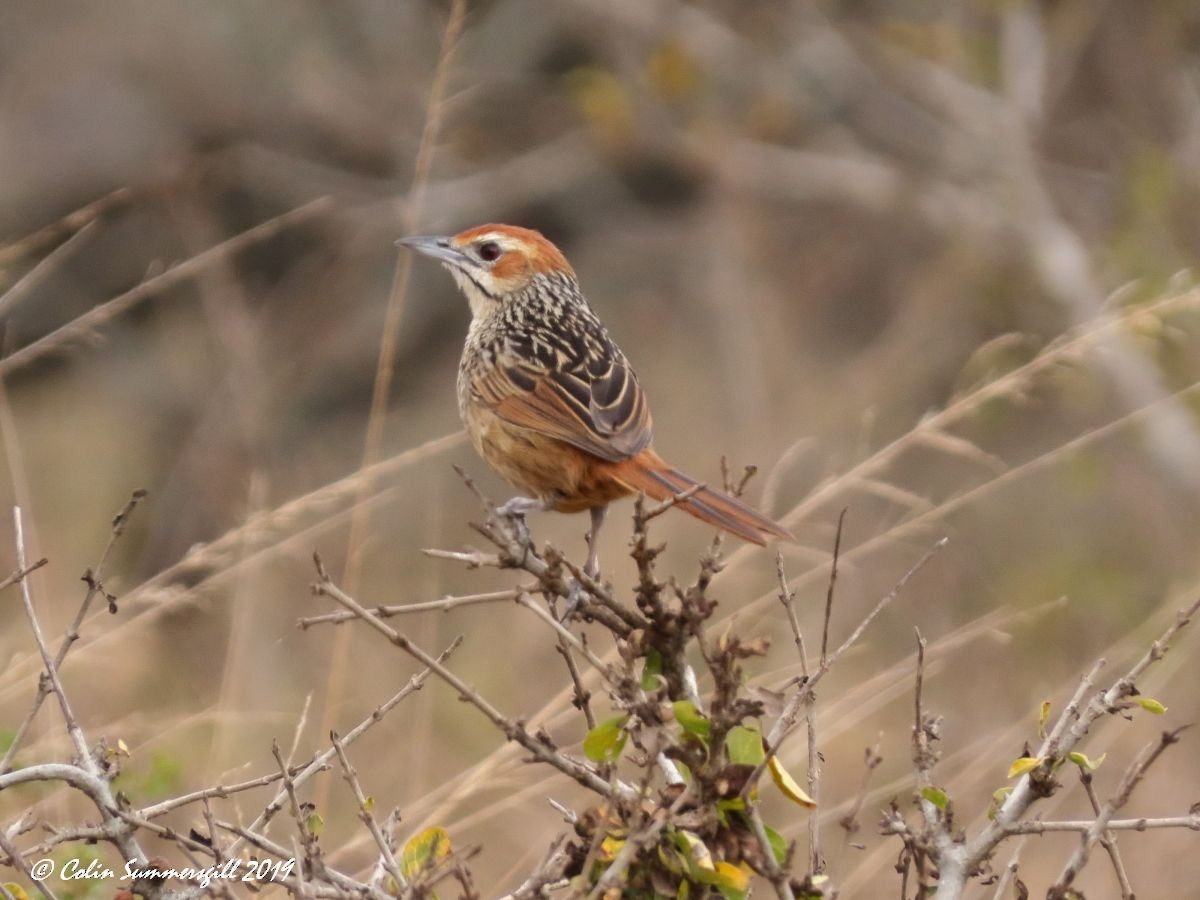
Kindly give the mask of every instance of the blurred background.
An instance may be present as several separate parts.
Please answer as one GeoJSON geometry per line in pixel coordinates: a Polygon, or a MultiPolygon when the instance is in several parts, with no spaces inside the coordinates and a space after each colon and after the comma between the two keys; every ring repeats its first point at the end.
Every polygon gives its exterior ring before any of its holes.
{"type": "MultiPolygon", "coordinates": [[[[1189,2],[680,2],[676,0],[494,0],[457,6],[425,0],[269,0],[196,4],[172,0],[0,3],[0,500],[22,505],[33,555],[51,560],[32,580],[47,632],[56,642],[75,614],[116,512],[135,488],[149,490],[103,572],[119,610],[91,615],[62,673],[86,729],[131,748],[119,785],[135,804],[272,770],[271,738],[309,753],[392,695],[415,668],[365,629],[294,626],[329,606],[309,593],[314,549],[364,604],[416,602],[516,583],[421,555],[422,548],[468,545],[479,509],[451,467],[464,466],[496,500],[509,494],[458,435],[453,378],[469,314],[448,276],[433,264],[398,259],[392,241],[406,232],[451,232],[492,220],[538,228],[561,247],[649,391],[660,453],[704,480],[719,480],[720,458],[760,467],[748,497],[793,525],[801,543],[782,548],[805,628],[817,634],[837,513],[848,508],[833,632],[836,641],[939,536],[951,542],[825,683],[818,721],[825,766],[821,805],[831,872],[846,898],[891,894],[898,843],[876,835],[875,809],[909,795],[913,625],[931,642],[926,705],[945,716],[941,778],[963,826],[976,827],[1048,698],[1060,709],[1080,675],[1102,654],[1116,678],[1200,586],[1200,314],[1190,272],[1200,240],[1200,8],[1189,2]],[[866,746],[882,753],[852,848],[836,825],[859,789],[866,746]]],[[[476,712],[432,684],[369,733],[351,754],[380,809],[400,806],[406,828],[443,824],[458,846],[482,845],[475,877],[485,894],[516,886],[562,823],[544,799],[579,800],[571,786],[521,762],[476,712]]],[[[550,635],[509,604],[404,618],[406,633],[432,651],[465,634],[452,666],[508,713],[532,717],[569,745],[584,734],[550,635]]],[[[774,553],[731,547],[732,563],[717,583],[722,618],[775,644],[750,675],[775,687],[798,670],[774,584],[774,553]]],[[[1107,797],[1139,747],[1200,714],[1194,634],[1139,686],[1170,708],[1163,720],[1112,718],[1083,750],[1110,753],[1096,786],[1107,797]]],[[[1200,881],[1196,834],[1184,831],[1122,836],[1126,865],[1139,896],[1171,897],[1200,881]]],[[[0,605],[0,741],[9,741],[35,690],[38,662],[15,594],[0,605]]],[[[1149,774],[1128,814],[1180,815],[1200,796],[1200,759],[1190,736],[1149,774]]],[[[314,789],[334,864],[368,866],[374,853],[334,773],[314,789]]],[[[692,578],[707,529],[683,515],[659,519],[667,573],[692,578]]],[[[1076,839],[1049,835],[1023,848],[1022,877],[1035,893],[1055,878],[1076,839]]],[[[627,503],[611,515],[600,557],[619,590],[632,583],[627,503]]],[[[45,708],[18,760],[67,756],[55,710],[45,708]]],[[[586,516],[533,518],[534,536],[580,553],[586,516]]],[[[71,810],[67,794],[46,789],[0,798],[5,823],[32,803],[49,819],[71,810]]],[[[1090,896],[1118,896],[1111,866],[1097,854],[1079,885],[1090,896]]],[[[808,814],[777,801],[769,815],[804,847],[808,814]]],[[[1078,787],[1040,809],[1047,819],[1086,815],[1078,787]]],[[[0,520],[0,571],[16,568],[9,513],[0,520]]],[[[269,798],[265,792],[238,801],[248,822],[269,798]]],[[[803,770],[803,739],[783,759],[803,770]]]]}

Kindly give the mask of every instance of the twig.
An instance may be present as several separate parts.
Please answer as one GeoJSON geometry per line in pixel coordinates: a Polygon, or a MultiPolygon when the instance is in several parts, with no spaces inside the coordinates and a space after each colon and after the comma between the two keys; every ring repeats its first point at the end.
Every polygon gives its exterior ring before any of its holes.
{"type": "Polygon", "coordinates": [[[820,663],[823,667],[827,665],[828,657],[829,630],[832,614],[834,594],[838,570],[838,566],[843,529],[847,508],[842,508],[838,518],[830,576],[827,588],[821,647],[820,663]]]}
{"type": "MultiPolygon", "coordinates": [[[[1185,815],[1162,817],[1147,817],[1124,819],[1111,819],[1105,828],[1109,831],[1128,831],[1141,832],[1154,829],[1184,829],[1200,831],[1200,812],[1185,815]]],[[[1043,834],[1062,832],[1086,832],[1094,826],[1096,819],[1083,819],[1081,820],[1031,820],[1017,823],[1007,829],[1006,834],[1014,835],[1043,834]]]]}
{"type": "MultiPolygon", "coordinates": [[[[28,579],[22,578],[20,584],[24,607],[35,642],[42,659],[50,690],[57,698],[69,736],[74,746],[80,764],[90,775],[99,776],[99,769],[89,749],[61,682],[56,665],[49,652],[35,609],[28,579]]],[[[20,506],[14,506],[13,512],[18,570],[27,569],[23,521],[20,506]]]]}
{"type": "Polygon", "coordinates": [[[589,766],[564,754],[544,741],[534,738],[521,723],[505,716],[480,694],[429,654],[367,610],[333,583],[325,571],[319,557],[315,557],[319,579],[313,588],[316,593],[327,596],[354,612],[397,647],[415,658],[453,688],[463,700],[470,703],[486,716],[508,739],[518,743],[540,760],[551,765],[589,789],[606,796],[610,794],[609,784],[589,766]]]}
{"type": "MultiPolygon", "coordinates": [[[[843,837],[842,846],[839,853],[839,863],[844,860],[853,835],[860,829],[858,818],[865,804],[872,775],[875,770],[883,760],[877,747],[866,747],[864,754],[864,773],[858,790],[848,812],[838,821],[843,830],[843,837]]],[[[862,845],[855,845],[861,849],[862,845]]]]}
{"type": "Polygon", "coordinates": [[[800,661],[802,673],[806,679],[808,675],[807,657],[804,640],[795,609],[794,594],[789,588],[784,566],[783,553],[777,551],[776,560],[776,571],[779,588],[778,597],[786,612],[800,661]]]}
{"type": "Polygon", "coordinates": [[[297,826],[297,831],[303,850],[303,861],[309,865],[311,873],[316,877],[320,875],[323,867],[321,852],[314,829],[310,825],[298,796],[295,784],[277,742],[272,741],[272,753],[281,771],[284,790],[287,796],[291,812],[297,826]]]}
{"type": "Polygon", "coordinates": [[[42,558],[23,568],[19,568],[1,581],[0,582],[0,590],[3,590],[20,582],[30,574],[49,563],[47,558],[42,558]]]}
{"type": "MultiPolygon", "coordinates": [[[[820,667],[829,666],[828,645],[844,522],[847,511],[844,507],[838,517],[829,579],[824,610],[820,656],[820,667]]],[[[816,729],[815,693],[810,693],[807,705],[806,723],[808,760],[807,783],[808,793],[814,803],[820,803],[820,781],[821,771],[816,729]]],[[[810,815],[808,823],[810,846],[810,873],[814,876],[823,872],[825,867],[820,848],[820,816],[810,815]]],[[[807,671],[807,662],[802,658],[802,669],[807,671]]],[[[803,647],[802,638],[799,642],[803,647]]]]}
{"type": "Polygon", "coordinates": [[[587,728],[589,732],[596,727],[596,720],[590,704],[591,693],[586,689],[578,666],[571,651],[569,643],[560,636],[556,644],[556,650],[563,658],[573,685],[574,691],[573,703],[583,714],[587,728]]]}
{"type": "Polygon", "coordinates": [[[1100,660],[1082,680],[1070,702],[1056,721],[1036,754],[1043,761],[1038,767],[1023,775],[996,813],[995,817],[977,836],[960,846],[964,871],[973,870],[991,852],[1007,831],[1015,825],[1042,793],[1042,786],[1056,761],[1072,750],[1101,716],[1121,710],[1136,690],[1135,682],[1152,663],[1162,658],[1177,633],[1188,624],[1200,609],[1200,598],[1178,613],[1174,621],[1127,673],[1084,705],[1084,699],[1105,660],[1100,660]]]}
{"type": "Polygon", "coordinates": [[[561,879],[568,856],[562,848],[565,839],[565,835],[558,835],[552,842],[542,861],[530,876],[513,892],[504,896],[499,900],[525,900],[544,896],[543,890],[561,879]]]}
{"type": "Polygon", "coordinates": [[[1048,891],[1046,900],[1065,900],[1068,889],[1087,862],[1092,848],[1105,832],[1113,816],[1128,800],[1133,790],[1143,777],[1148,769],[1168,747],[1178,742],[1182,728],[1171,732],[1163,732],[1159,739],[1146,747],[1125,773],[1116,793],[1103,807],[1087,831],[1083,833],[1079,846],[1068,861],[1057,881],[1048,891]]]}
{"type": "MultiPolygon", "coordinates": [[[[369,885],[363,884],[327,865],[322,868],[322,876],[330,881],[332,888],[309,882],[308,889],[312,896],[344,899],[347,893],[354,897],[364,896],[374,900],[396,900],[392,896],[369,885]]],[[[216,823],[217,827],[239,836],[233,847],[247,843],[280,860],[298,857],[295,849],[285,848],[252,829],[218,819],[216,823]]],[[[301,877],[292,877],[290,884],[298,885],[301,877]]]]}
{"type": "MultiPolygon", "coordinates": [[[[88,589],[74,618],[64,635],[54,658],[54,669],[60,668],[75,641],[79,639],[81,626],[97,594],[102,593],[109,597],[102,584],[104,568],[115,544],[122,534],[134,509],[146,495],[145,490],[136,490],[113,518],[107,542],[96,565],[85,572],[83,579],[88,584],[88,589]]],[[[15,730],[13,737],[0,762],[0,773],[10,771],[17,753],[32,723],[50,691],[50,681],[39,680],[38,688],[30,708],[15,730]]],[[[43,559],[29,570],[40,567],[47,560],[43,559]]],[[[110,598],[110,606],[115,602],[110,598]]]]}
{"type": "Polygon", "coordinates": [[[761,816],[756,803],[747,803],[746,815],[759,845],[767,879],[772,885],[779,900],[795,900],[790,878],[776,859],[761,816]]]}
{"type": "MultiPolygon", "coordinates": [[[[382,619],[409,614],[432,611],[447,612],[458,607],[511,600],[515,600],[523,591],[532,590],[534,586],[528,585],[513,589],[458,596],[448,596],[438,600],[396,605],[373,607],[372,612],[382,619]]],[[[331,613],[301,618],[296,624],[302,629],[321,624],[341,624],[348,621],[357,620],[358,616],[348,611],[339,611],[331,613]]]]}
{"type": "Polygon", "coordinates": [[[641,515],[643,522],[648,522],[660,516],[678,504],[684,502],[707,488],[707,484],[699,483],[681,492],[674,494],[647,510],[642,511],[641,515]]]}
{"type": "Polygon", "coordinates": [[[764,760],[758,764],[743,788],[740,796],[747,796],[793,726],[801,707],[813,693],[817,684],[844,653],[857,642],[876,617],[894,601],[908,583],[949,540],[943,537],[914,564],[884,596],[851,633],[828,657],[824,665],[820,666],[797,690],[768,735],[764,760]]]}
{"type": "Polygon", "coordinates": [[[50,900],[59,900],[53,890],[40,878],[36,876],[20,852],[0,829],[0,851],[4,852],[9,859],[9,865],[20,871],[50,900]]]}
{"type": "MultiPolygon", "coordinates": [[[[1100,836],[1099,841],[1109,857],[1114,869],[1122,895],[1122,900],[1134,900],[1134,893],[1118,847],[1117,839],[1110,829],[1106,829],[1100,836]]],[[[1080,780],[1095,815],[1099,816],[1103,810],[1094,785],[1094,778],[1091,772],[1084,767],[1080,767],[1080,780]]]]}
{"type": "Polygon", "coordinates": [[[394,854],[394,850],[387,842],[371,810],[371,804],[363,791],[355,770],[349,760],[342,742],[336,732],[330,732],[330,739],[337,754],[344,776],[352,791],[358,804],[360,820],[366,825],[379,850],[381,863],[400,888],[408,887],[408,883],[397,864],[394,854]]]}
{"type": "Polygon", "coordinates": [[[528,593],[520,593],[517,598],[517,604],[529,610],[552,629],[560,640],[580,654],[607,680],[612,680],[615,676],[610,666],[598,657],[577,637],[551,614],[536,603],[528,593]]]}
{"type": "Polygon", "coordinates": [[[618,887],[626,871],[643,848],[650,846],[664,828],[673,821],[674,817],[687,801],[691,800],[692,788],[689,786],[684,788],[669,808],[659,808],[649,823],[637,831],[631,832],[623,845],[587,896],[587,900],[599,900],[607,895],[609,890],[618,887]]]}
{"type": "Polygon", "coordinates": [[[1009,861],[1000,875],[996,887],[992,900],[1004,900],[1008,896],[1006,892],[1009,882],[1016,877],[1019,867],[1020,857],[1026,838],[1022,837],[1015,849],[1009,861]]]}
{"type": "MultiPolygon", "coordinates": [[[[430,669],[425,668],[412,676],[400,690],[370,714],[342,738],[343,746],[350,745],[407,697],[421,688],[432,673],[430,669]]],[[[337,752],[331,748],[316,756],[293,776],[293,784],[298,787],[327,767],[337,752]]],[[[286,791],[280,790],[249,827],[252,832],[263,828],[283,806],[287,799],[286,791]]],[[[144,815],[157,815],[207,796],[223,796],[210,791],[201,791],[142,810],[144,815]]],[[[461,644],[463,638],[457,637],[437,658],[438,662],[444,662],[461,644]]],[[[234,856],[240,849],[240,841],[235,841],[228,852],[234,856]]],[[[281,775],[276,772],[271,781],[281,780],[281,775]]]]}

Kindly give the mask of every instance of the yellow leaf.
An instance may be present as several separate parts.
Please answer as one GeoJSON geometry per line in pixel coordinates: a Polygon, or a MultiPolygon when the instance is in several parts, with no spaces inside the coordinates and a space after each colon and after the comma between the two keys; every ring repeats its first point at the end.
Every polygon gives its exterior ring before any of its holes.
{"type": "Polygon", "coordinates": [[[775,783],[779,789],[787,798],[800,805],[809,809],[816,808],[817,804],[800,786],[786,770],[779,761],[777,756],[773,755],[768,761],[768,767],[775,783]]]}
{"type": "Polygon", "coordinates": [[[1042,759],[1038,757],[1021,757],[1014,761],[1010,766],[1007,777],[1010,779],[1020,776],[1036,768],[1042,763],[1042,759]]]}
{"type": "Polygon", "coordinates": [[[727,862],[717,862],[715,868],[715,877],[713,883],[718,886],[743,891],[749,887],[750,873],[746,868],[740,867],[727,862]]]}
{"type": "Polygon", "coordinates": [[[606,836],[602,842],[597,855],[602,862],[608,862],[612,861],[625,843],[625,840],[616,838],[611,836],[606,836]]]}
{"type": "Polygon", "coordinates": [[[1167,711],[1167,707],[1160,702],[1154,699],[1146,697],[1135,698],[1138,705],[1151,714],[1162,715],[1167,711]]]}
{"type": "Polygon", "coordinates": [[[699,80],[699,73],[695,62],[684,46],[678,42],[669,41],[656,48],[647,63],[647,73],[651,82],[661,95],[668,100],[678,100],[694,92],[699,80]]]}
{"type": "Polygon", "coordinates": [[[127,757],[132,756],[127,745],[122,739],[118,739],[117,744],[118,751],[123,755],[127,757]]]}
{"type": "Polygon", "coordinates": [[[448,833],[440,826],[431,826],[411,837],[402,848],[402,870],[404,875],[410,879],[449,856],[451,851],[451,843],[448,833]]]}
{"type": "Polygon", "coordinates": [[[1051,702],[1048,700],[1042,702],[1040,708],[1038,728],[1038,733],[1039,737],[1044,739],[1046,736],[1046,727],[1051,709],[1051,702]]]}
{"type": "Polygon", "coordinates": [[[627,139],[633,120],[633,106],[626,87],[614,73],[598,67],[580,67],[566,74],[566,81],[580,113],[598,136],[605,141],[616,144],[624,143],[627,139]]]}
{"type": "Polygon", "coordinates": [[[30,900],[26,891],[19,885],[13,882],[6,882],[3,886],[12,897],[16,900],[30,900]]]}

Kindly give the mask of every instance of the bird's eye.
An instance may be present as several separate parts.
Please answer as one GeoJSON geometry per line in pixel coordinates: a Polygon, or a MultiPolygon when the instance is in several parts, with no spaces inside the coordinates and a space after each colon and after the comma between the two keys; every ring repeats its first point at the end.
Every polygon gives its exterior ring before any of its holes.
{"type": "Polygon", "coordinates": [[[500,257],[501,253],[501,249],[498,243],[491,241],[479,245],[478,252],[481,259],[488,262],[494,261],[500,257]]]}

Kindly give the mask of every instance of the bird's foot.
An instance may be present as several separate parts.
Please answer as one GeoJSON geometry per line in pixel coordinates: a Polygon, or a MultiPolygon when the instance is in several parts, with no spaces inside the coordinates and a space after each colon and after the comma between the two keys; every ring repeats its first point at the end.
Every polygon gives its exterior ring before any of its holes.
{"type": "Polygon", "coordinates": [[[546,507],[541,499],[517,496],[511,499],[496,509],[496,513],[501,517],[507,519],[511,522],[517,541],[526,546],[530,543],[531,537],[525,518],[527,512],[542,510],[546,507]]]}
{"type": "Polygon", "coordinates": [[[559,620],[560,624],[565,624],[569,622],[581,604],[583,600],[585,592],[583,587],[578,580],[570,578],[565,608],[559,620]]]}
{"type": "Polygon", "coordinates": [[[512,518],[522,517],[528,512],[544,510],[545,506],[542,499],[518,496],[512,498],[497,508],[496,512],[501,516],[512,518]]]}

